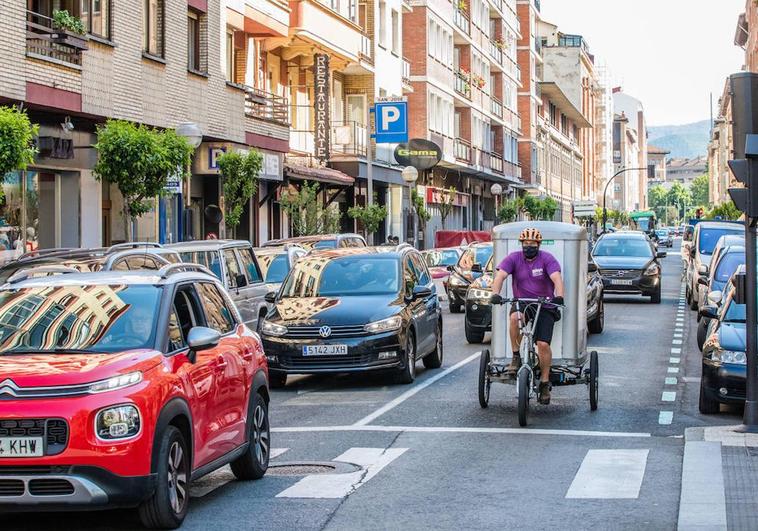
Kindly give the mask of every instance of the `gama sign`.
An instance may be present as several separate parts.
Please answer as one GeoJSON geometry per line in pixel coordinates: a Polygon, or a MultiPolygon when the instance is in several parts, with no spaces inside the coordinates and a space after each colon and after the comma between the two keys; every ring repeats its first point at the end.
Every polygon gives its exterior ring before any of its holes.
{"type": "Polygon", "coordinates": [[[430,169],[439,163],[442,158],[442,150],[436,143],[423,139],[412,139],[407,143],[400,144],[395,148],[394,153],[397,163],[403,166],[412,166],[419,170],[425,170],[430,169]]]}

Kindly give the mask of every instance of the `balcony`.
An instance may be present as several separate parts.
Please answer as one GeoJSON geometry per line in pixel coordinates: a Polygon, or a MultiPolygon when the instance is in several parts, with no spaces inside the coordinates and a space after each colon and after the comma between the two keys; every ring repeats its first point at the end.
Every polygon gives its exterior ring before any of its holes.
{"type": "Polygon", "coordinates": [[[30,57],[64,64],[68,66],[81,67],[82,62],[81,53],[88,49],[87,37],[53,29],[52,18],[32,11],[27,10],[26,29],[26,55],[30,57]]]}
{"type": "Polygon", "coordinates": [[[468,14],[461,10],[455,7],[454,12],[454,21],[456,26],[467,35],[470,35],[470,22],[468,14]]]}
{"type": "Polygon", "coordinates": [[[402,82],[404,89],[408,90],[412,90],[411,79],[410,67],[410,63],[407,58],[402,58],[402,82]]]}
{"type": "Polygon", "coordinates": [[[373,64],[373,43],[370,37],[365,34],[361,34],[361,48],[359,56],[361,60],[363,60],[373,64]]]}
{"type": "Polygon", "coordinates": [[[274,122],[283,125],[289,125],[288,106],[288,101],[285,97],[277,96],[245,85],[245,114],[250,117],[274,122]]]}
{"type": "Polygon", "coordinates": [[[542,56],[542,41],[540,37],[535,35],[534,40],[534,49],[537,55],[542,56]]]}
{"type": "Polygon", "coordinates": [[[497,117],[501,119],[503,118],[503,106],[501,101],[497,98],[493,96],[491,99],[490,109],[492,114],[497,117]]]}
{"type": "Polygon", "coordinates": [[[454,87],[456,92],[468,99],[471,99],[471,88],[470,75],[462,71],[458,71],[455,76],[455,80],[454,87]]]}
{"type": "Polygon", "coordinates": [[[492,4],[499,12],[503,12],[503,4],[502,0],[490,0],[492,4]]]}
{"type": "Polygon", "coordinates": [[[333,56],[345,59],[351,62],[358,62],[365,45],[361,28],[357,23],[355,11],[355,4],[328,0],[293,0],[289,3],[291,10],[290,15],[289,36],[298,42],[302,40],[307,46],[291,46],[287,53],[292,57],[299,55],[313,56],[315,49],[327,52],[333,56]]]}
{"type": "Polygon", "coordinates": [[[498,65],[503,65],[503,55],[502,44],[494,40],[489,40],[489,52],[492,57],[498,65]]]}
{"type": "Polygon", "coordinates": [[[457,160],[469,163],[471,162],[471,144],[467,141],[456,137],[454,144],[454,155],[457,160]]]}
{"type": "Polygon", "coordinates": [[[492,152],[490,154],[490,167],[492,171],[499,174],[503,174],[503,169],[504,162],[502,156],[496,153],[492,152]]]}
{"type": "Polygon", "coordinates": [[[367,145],[367,128],[361,123],[354,121],[340,121],[331,123],[331,158],[351,157],[365,157],[367,145]]]}

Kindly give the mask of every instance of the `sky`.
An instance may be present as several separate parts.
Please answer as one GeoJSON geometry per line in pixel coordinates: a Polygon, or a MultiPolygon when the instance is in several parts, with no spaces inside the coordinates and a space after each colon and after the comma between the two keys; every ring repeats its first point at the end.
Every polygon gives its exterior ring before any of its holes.
{"type": "Polygon", "coordinates": [[[542,0],[541,12],[544,19],[557,25],[563,33],[583,35],[596,59],[607,64],[615,84],[623,86],[624,91],[642,101],[646,111],[648,125],[678,125],[710,118],[709,97],[713,93],[714,109],[723,90],[725,79],[729,74],[740,71],[744,62],[744,51],[733,44],[738,15],[744,11],[746,0],[542,0]]]}

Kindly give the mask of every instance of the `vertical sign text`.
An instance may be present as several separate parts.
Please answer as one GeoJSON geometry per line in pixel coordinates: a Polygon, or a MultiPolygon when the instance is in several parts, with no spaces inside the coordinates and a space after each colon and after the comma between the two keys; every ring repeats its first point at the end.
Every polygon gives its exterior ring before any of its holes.
{"type": "Polygon", "coordinates": [[[329,159],[330,143],[330,125],[329,120],[330,116],[329,93],[329,56],[325,54],[314,54],[314,69],[315,91],[314,97],[315,113],[315,155],[318,160],[325,161],[329,159]]]}

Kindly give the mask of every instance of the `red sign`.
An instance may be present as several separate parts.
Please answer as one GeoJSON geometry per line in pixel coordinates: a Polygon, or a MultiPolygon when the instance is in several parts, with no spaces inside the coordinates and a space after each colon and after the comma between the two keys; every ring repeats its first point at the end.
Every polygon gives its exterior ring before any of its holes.
{"type": "MultiPolygon", "coordinates": [[[[426,187],[426,202],[429,204],[441,204],[450,201],[449,193],[449,189],[426,187]]],[[[459,207],[468,207],[468,195],[456,191],[453,201],[453,205],[459,207]]]]}

